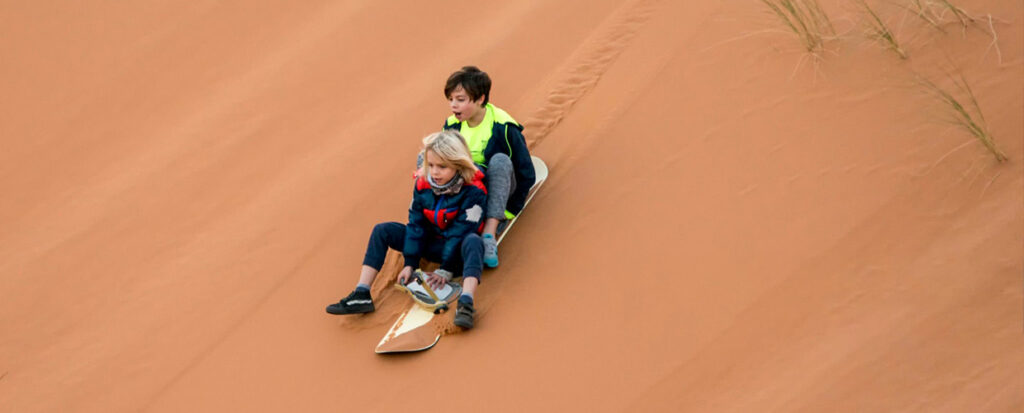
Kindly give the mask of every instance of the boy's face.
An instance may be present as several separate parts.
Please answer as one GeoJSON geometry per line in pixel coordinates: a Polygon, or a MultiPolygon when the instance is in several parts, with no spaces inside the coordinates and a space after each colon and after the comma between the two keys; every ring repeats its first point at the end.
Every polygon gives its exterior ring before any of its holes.
{"type": "Polygon", "coordinates": [[[436,154],[429,149],[426,153],[426,166],[427,172],[435,183],[439,185],[445,185],[453,178],[456,172],[455,168],[445,162],[436,154]]]}
{"type": "Polygon", "coordinates": [[[472,100],[462,86],[458,86],[452,92],[448,98],[451,111],[459,121],[473,120],[478,122],[482,119],[484,112],[483,106],[484,96],[479,97],[476,101],[472,100]]]}

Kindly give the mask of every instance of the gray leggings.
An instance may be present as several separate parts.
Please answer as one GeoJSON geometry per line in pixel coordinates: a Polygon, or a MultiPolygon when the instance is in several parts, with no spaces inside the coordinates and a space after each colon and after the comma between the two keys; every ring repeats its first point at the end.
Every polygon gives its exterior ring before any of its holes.
{"type": "Polygon", "coordinates": [[[486,218],[495,218],[502,222],[506,219],[505,212],[509,196],[516,188],[515,173],[511,159],[505,154],[500,153],[492,156],[489,162],[485,175],[484,183],[487,189],[487,197],[486,218]]]}
{"type": "MultiPolygon", "coordinates": [[[[487,195],[486,218],[494,218],[500,221],[506,220],[505,211],[509,196],[516,188],[515,173],[512,162],[508,155],[498,153],[491,158],[485,173],[484,183],[487,189],[487,195]]],[[[418,154],[417,165],[417,169],[421,168],[423,161],[423,153],[418,154]]]]}

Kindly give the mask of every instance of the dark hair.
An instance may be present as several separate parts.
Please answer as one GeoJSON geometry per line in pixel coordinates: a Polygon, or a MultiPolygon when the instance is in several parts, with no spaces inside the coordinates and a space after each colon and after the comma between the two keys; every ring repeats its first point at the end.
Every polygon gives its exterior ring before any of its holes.
{"type": "Polygon", "coordinates": [[[487,73],[474,66],[464,66],[459,70],[451,74],[447,80],[444,91],[445,97],[449,98],[455,89],[460,86],[466,91],[471,100],[475,101],[484,96],[483,106],[489,102],[489,96],[491,85],[491,81],[487,73]]]}

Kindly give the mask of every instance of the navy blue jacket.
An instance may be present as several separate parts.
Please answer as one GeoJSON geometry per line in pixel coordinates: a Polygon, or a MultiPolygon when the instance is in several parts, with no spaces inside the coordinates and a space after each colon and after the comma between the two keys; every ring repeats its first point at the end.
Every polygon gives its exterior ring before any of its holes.
{"type": "Polygon", "coordinates": [[[477,171],[472,182],[465,183],[458,194],[450,195],[435,195],[425,177],[417,178],[409,214],[409,221],[406,227],[403,255],[407,266],[418,267],[420,259],[427,250],[426,243],[443,242],[442,268],[457,268],[449,260],[455,256],[454,252],[459,248],[464,237],[471,233],[478,233],[483,229],[486,201],[486,190],[482,182],[484,175],[481,171],[477,171]]]}
{"type": "MultiPolygon", "coordinates": [[[[495,154],[503,153],[509,156],[515,170],[516,189],[510,194],[506,207],[506,211],[514,216],[519,214],[524,207],[530,190],[536,180],[535,172],[530,154],[524,137],[522,133],[523,128],[504,111],[488,103],[486,107],[493,119],[493,125],[483,153],[484,159],[484,164],[478,164],[486,171],[487,164],[495,154]]],[[[452,114],[445,122],[443,129],[451,129],[459,132],[463,123],[452,114]]]]}

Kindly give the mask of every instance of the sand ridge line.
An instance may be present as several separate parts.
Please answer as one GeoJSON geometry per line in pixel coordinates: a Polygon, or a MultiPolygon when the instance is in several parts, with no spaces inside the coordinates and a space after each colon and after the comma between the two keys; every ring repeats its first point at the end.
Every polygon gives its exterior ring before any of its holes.
{"type": "Polygon", "coordinates": [[[606,71],[631,42],[635,35],[647,22],[656,9],[657,0],[634,0],[624,5],[617,10],[600,26],[582,44],[567,60],[555,78],[554,86],[549,92],[545,101],[524,123],[529,148],[535,147],[557,126],[577,101],[588,93],[597,83],[606,71]]]}

